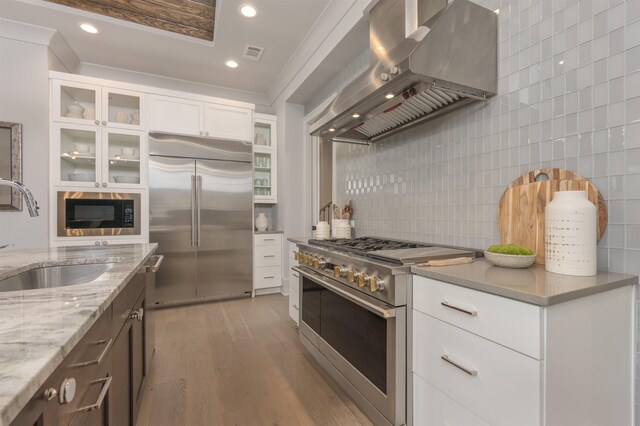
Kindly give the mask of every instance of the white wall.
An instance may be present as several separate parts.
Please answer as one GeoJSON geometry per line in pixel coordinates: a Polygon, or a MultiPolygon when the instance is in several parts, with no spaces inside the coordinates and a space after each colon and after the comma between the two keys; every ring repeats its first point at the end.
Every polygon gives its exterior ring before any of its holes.
{"type": "Polygon", "coordinates": [[[0,212],[0,245],[13,242],[16,248],[48,247],[48,221],[49,131],[48,107],[49,103],[48,72],[49,53],[47,46],[0,37],[0,100],[0,121],[16,122],[22,123],[23,137],[23,182],[32,192],[40,207],[40,216],[35,218],[30,217],[25,206],[22,212],[0,212]]]}

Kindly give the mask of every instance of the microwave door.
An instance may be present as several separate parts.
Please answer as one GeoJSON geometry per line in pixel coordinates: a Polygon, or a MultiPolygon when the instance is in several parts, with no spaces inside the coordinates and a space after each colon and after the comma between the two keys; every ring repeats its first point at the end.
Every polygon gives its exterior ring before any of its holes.
{"type": "Polygon", "coordinates": [[[172,302],[196,297],[196,250],[194,238],[195,229],[193,205],[195,197],[195,161],[191,159],[155,156],[150,156],[149,165],[149,177],[150,241],[159,243],[156,253],[166,256],[163,265],[156,275],[155,303],[172,302]]]}

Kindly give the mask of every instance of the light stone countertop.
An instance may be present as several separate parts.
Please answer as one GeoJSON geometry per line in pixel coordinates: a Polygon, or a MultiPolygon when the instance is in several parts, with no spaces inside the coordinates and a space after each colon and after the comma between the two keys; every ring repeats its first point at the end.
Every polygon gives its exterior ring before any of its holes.
{"type": "Polygon", "coordinates": [[[254,231],[254,234],[258,235],[265,234],[283,234],[284,232],[285,231],[273,230],[268,230],[266,231],[254,231]]]}
{"type": "Polygon", "coordinates": [[[54,288],[20,291],[0,292],[0,425],[8,425],[20,412],[38,389],[60,364],[143,264],[157,248],[157,243],[147,244],[116,245],[105,247],[68,247],[33,250],[8,250],[0,252],[0,280],[34,268],[46,266],[118,262],[93,282],[54,288]]]}
{"type": "Polygon", "coordinates": [[[479,258],[468,264],[441,267],[411,268],[412,273],[418,275],[532,304],[540,306],[547,306],[638,283],[638,277],[611,272],[598,272],[597,276],[585,277],[563,275],[546,271],[542,265],[537,265],[524,269],[511,269],[494,266],[485,259],[479,258]]]}
{"type": "Polygon", "coordinates": [[[308,240],[314,238],[312,237],[289,237],[286,239],[290,242],[297,244],[308,244],[308,240]]]}

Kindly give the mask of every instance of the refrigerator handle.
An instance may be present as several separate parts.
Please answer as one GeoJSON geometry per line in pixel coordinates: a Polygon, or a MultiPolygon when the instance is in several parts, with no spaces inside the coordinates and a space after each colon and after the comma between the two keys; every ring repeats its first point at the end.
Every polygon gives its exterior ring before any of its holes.
{"type": "Polygon", "coordinates": [[[202,189],[202,176],[198,175],[196,178],[196,202],[197,206],[196,213],[196,225],[197,223],[196,232],[196,246],[200,247],[201,243],[201,211],[202,189]]]}
{"type": "Polygon", "coordinates": [[[196,194],[196,176],[191,174],[191,247],[196,246],[196,229],[197,225],[196,220],[197,203],[196,194]]]}

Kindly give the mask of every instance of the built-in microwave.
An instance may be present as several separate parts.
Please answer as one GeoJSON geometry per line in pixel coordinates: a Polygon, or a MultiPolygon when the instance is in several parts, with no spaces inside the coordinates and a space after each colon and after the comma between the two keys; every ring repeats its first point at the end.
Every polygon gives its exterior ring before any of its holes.
{"type": "Polygon", "coordinates": [[[141,195],[137,193],[91,192],[70,192],[58,191],[57,196],[57,237],[64,237],[137,235],[141,235],[141,195]]]}

